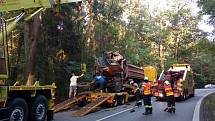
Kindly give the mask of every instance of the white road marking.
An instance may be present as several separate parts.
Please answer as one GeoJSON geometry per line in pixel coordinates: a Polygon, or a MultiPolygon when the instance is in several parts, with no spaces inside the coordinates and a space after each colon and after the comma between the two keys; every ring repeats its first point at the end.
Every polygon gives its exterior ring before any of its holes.
{"type": "MultiPolygon", "coordinates": [[[[116,113],[102,118],[95,121],[102,121],[114,116],[118,115],[125,112],[133,109],[133,107],[128,109],[127,109],[116,113]]],[[[156,102],[156,100],[151,100],[152,103],[156,102]]],[[[142,104],[144,103],[142,102],[141,100],[142,104]]],[[[134,107],[137,108],[137,106],[134,107]]]]}
{"type": "Polygon", "coordinates": [[[215,91],[213,91],[203,96],[197,103],[194,110],[193,119],[192,121],[200,121],[200,110],[201,104],[206,97],[213,93],[215,93],[215,91]]]}
{"type": "Polygon", "coordinates": [[[116,113],[102,118],[95,121],[101,121],[109,118],[120,114],[130,110],[134,108],[130,108],[125,110],[124,110],[116,113]]]}

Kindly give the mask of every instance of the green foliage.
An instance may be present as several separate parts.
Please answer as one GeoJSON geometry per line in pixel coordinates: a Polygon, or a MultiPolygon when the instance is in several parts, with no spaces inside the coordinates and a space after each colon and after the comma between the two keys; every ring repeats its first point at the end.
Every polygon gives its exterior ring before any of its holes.
{"type": "Polygon", "coordinates": [[[202,115],[204,120],[207,121],[211,121],[215,120],[215,104],[213,103],[215,100],[215,93],[213,93],[211,94],[204,99],[203,104],[203,112],[202,110],[203,114],[204,115],[202,115]]]}
{"type": "Polygon", "coordinates": [[[77,74],[75,73],[80,72],[81,68],[80,64],[81,66],[81,63],[79,62],[73,61],[69,61],[67,66],[65,68],[66,72],[69,73],[74,73],[77,74]]]}
{"type": "Polygon", "coordinates": [[[203,39],[199,41],[196,46],[196,51],[191,59],[191,61],[193,68],[194,71],[197,79],[196,80],[198,85],[196,86],[201,87],[202,87],[206,84],[210,83],[215,84],[215,75],[213,74],[215,71],[215,63],[214,65],[215,59],[215,55],[214,51],[215,47],[215,43],[207,40],[208,39],[203,39]]]}
{"type": "Polygon", "coordinates": [[[214,26],[215,24],[215,20],[214,22],[215,18],[215,9],[214,11],[215,5],[215,1],[213,0],[198,0],[198,6],[202,8],[202,11],[199,13],[202,13],[206,15],[210,15],[210,20],[211,18],[210,23],[212,23],[214,26]]]}

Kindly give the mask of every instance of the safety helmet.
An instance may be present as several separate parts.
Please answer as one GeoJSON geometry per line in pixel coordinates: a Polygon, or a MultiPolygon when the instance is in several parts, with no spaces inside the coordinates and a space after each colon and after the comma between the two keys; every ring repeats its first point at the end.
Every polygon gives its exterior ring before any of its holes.
{"type": "Polygon", "coordinates": [[[144,82],[148,82],[148,77],[145,76],[144,78],[144,82]]]}
{"type": "Polygon", "coordinates": [[[133,84],[134,87],[138,87],[138,84],[136,83],[133,84]]]}
{"type": "Polygon", "coordinates": [[[132,79],[130,82],[130,84],[131,86],[134,82],[132,79]]]}
{"type": "Polygon", "coordinates": [[[168,80],[165,80],[164,83],[165,85],[169,85],[170,84],[168,80]]]}

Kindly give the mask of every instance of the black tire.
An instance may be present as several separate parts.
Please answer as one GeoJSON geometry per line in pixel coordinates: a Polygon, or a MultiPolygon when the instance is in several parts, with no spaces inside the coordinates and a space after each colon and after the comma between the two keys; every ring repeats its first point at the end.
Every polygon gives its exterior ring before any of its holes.
{"type": "Polygon", "coordinates": [[[125,103],[125,96],[123,95],[119,97],[120,99],[119,98],[119,103],[120,105],[124,105],[125,103]]]}
{"type": "Polygon", "coordinates": [[[185,93],[186,101],[189,97],[188,91],[187,88],[185,93]]]}
{"type": "Polygon", "coordinates": [[[12,99],[9,103],[8,108],[9,106],[9,121],[27,121],[28,117],[28,106],[25,100],[21,98],[14,98],[16,99],[12,99]]]}
{"type": "Polygon", "coordinates": [[[194,97],[195,95],[195,89],[193,87],[193,94],[191,94],[191,97],[194,97]]]}
{"type": "Polygon", "coordinates": [[[184,101],[184,92],[183,95],[180,96],[180,101],[184,101]]]}
{"type": "Polygon", "coordinates": [[[116,97],[114,97],[113,104],[112,102],[111,106],[114,107],[118,106],[118,98],[116,97]]]}
{"type": "Polygon", "coordinates": [[[196,96],[195,95],[195,89],[193,87],[193,92],[192,97],[196,96]]]}
{"type": "Polygon", "coordinates": [[[156,97],[156,101],[160,101],[160,98],[158,97],[156,97]]]}
{"type": "Polygon", "coordinates": [[[34,121],[44,121],[47,115],[48,105],[47,101],[48,102],[46,97],[42,95],[40,95],[38,96],[34,99],[33,100],[31,106],[32,106],[31,109],[31,120],[34,121]]]}
{"type": "Polygon", "coordinates": [[[185,101],[187,97],[186,94],[185,90],[184,89],[183,94],[181,97],[181,101],[185,101]]]}

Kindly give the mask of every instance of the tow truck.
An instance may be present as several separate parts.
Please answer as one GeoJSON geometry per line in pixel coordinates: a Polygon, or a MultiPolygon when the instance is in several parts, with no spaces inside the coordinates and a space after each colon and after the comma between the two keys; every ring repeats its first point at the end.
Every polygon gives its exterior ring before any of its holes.
{"type": "MultiPolygon", "coordinates": [[[[13,22],[8,24],[6,20],[0,16],[0,120],[21,121],[44,121],[45,119],[49,120],[53,120],[53,110],[55,98],[55,91],[56,87],[54,83],[50,85],[41,86],[37,80],[33,85],[21,85],[17,80],[13,85],[9,85],[7,82],[9,79],[9,74],[8,51],[8,44],[7,37],[16,26],[19,21],[23,18],[26,13],[22,12],[21,14],[13,18],[13,22]]],[[[24,11],[26,9],[35,8],[37,10],[24,19],[28,20],[38,13],[47,8],[52,8],[55,10],[57,10],[60,4],[67,3],[76,2],[80,2],[83,0],[0,0],[0,12],[8,12],[13,11],[20,10],[24,11]]]]}
{"type": "Polygon", "coordinates": [[[189,98],[187,97],[193,97],[195,94],[194,81],[192,73],[191,65],[189,64],[172,64],[170,68],[165,72],[163,70],[158,80],[155,89],[156,87],[155,93],[154,91],[154,96],[158,99],[163,99],[165,97],[163,81],[165,80],[165,76],[166,72],[169,72],[171,73],[171,80],[170,82],[172,86],[174,94],[174,97],[179,99],[181,100],[185,100],[189,98]]]}

